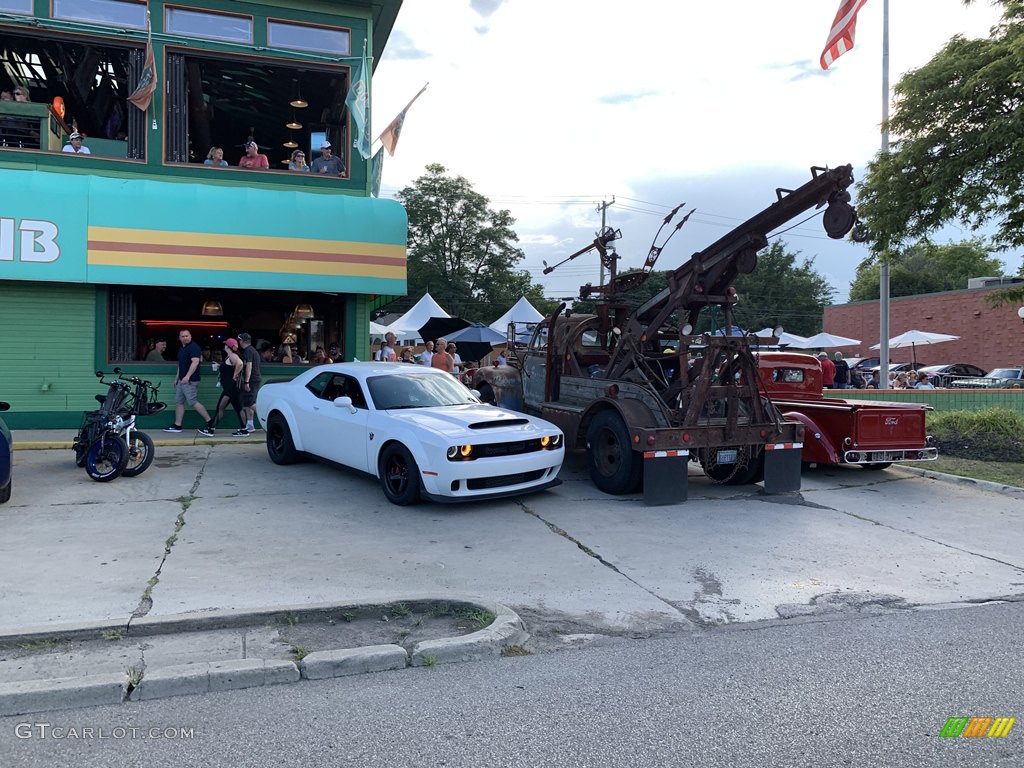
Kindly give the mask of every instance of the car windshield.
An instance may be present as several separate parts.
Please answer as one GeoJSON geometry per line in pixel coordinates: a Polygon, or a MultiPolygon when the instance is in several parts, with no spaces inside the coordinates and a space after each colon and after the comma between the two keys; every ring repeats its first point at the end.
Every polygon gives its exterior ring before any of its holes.
{"type": "Polygon", "coordinates": [[[986,377],[993,378],[1014,379],[1018,379],[1022,377],[1022,369],[995,369],[988,373],[986,377]]]}
{"type": "Polygon", "coordinates": [[[377,410],[387,410],[461,405],[479,402],[467,388],[459,383],[454,377],[447,375],[430,375],[426,374],[410,375],[395,374],[369,377],[367,383],[372,400],[377,410]]]}

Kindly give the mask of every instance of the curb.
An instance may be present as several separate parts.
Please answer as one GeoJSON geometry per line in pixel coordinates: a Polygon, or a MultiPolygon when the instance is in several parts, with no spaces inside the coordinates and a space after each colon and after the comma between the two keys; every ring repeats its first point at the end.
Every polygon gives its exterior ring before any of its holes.
{"type": "MultiPolygon", "coordinates": [[[[247,444],[245,443],[265,445],[265,438],[252,439],[250,434],[250,438],[237,438],[225,437],[203,438],[197,437],[190,440],[153,438],[154,445],[160,447],[187,447],[200,445],[247,444]]],[[[53,449],[72,450],[73,438],[65,441],[14,441],[13,446],[14,450],[49,450],[53,449]]]]}
{"type": "Polygon", "coordinates": [[[1024,488],[978,479],[945,473],[920,467],[901,465],[894,465],[894,467],[917,475],[955,484],[972,486],[980,489],[1017,497],[1024,498],[1024,488]]]}
{"type": "MultiPolygon", "coordinates": [[[[127,670],[123,673],[0,683],[0,717],[198,694],[424,666],[500,657],[506,646],[523,644],[530,637],[520,616],[505,605],[473,598],[440,598],[418,597],[402,600],[287,607],[253,612],[220,611],[199,615],[173,615],[131,621],[127,634],[136,639],[156,635],[253,626],[298,616],[300,621],[326,620],[333,613],[362,610],[377,611],[390,605],[424,603],[494,612],[496,617],[489,626],[468,635],[420,642],[409,652],[399,645],[381,645],[311,652],[297,664],[286,660],[256,658],[197,662],[163,667],[148,667],[143,671],[127,670]],[[129,680],[130,674],[139,674],[139,680],[129,680]]],[[[108,621],[92,624],[73,624],[42,628],[27,628],[0,635],[0,643],[6,644],[49,639],[80,640],[100,639],[104,630],[125,629],[124,621],[108,621]]]]}

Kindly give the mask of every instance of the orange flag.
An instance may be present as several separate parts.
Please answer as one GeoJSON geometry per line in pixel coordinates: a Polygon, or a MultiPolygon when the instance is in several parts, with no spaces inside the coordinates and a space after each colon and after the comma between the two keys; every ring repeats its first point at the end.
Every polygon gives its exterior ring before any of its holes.
{"type": "Polygon", "coordinates": [[[133,92],[128,97],[128,101],[144,112],[148,110],[153,95],[157,87],[157,75],[152,44],[151,29],[148,10],[147,13],[147,42],[144,66],[138,84],[133,92]]]}
{"type": "Polygon", "coordinates": [[[405,119],[407,111],[412,105],[427,88],[428,83],[413,98],[388,126],[379,138],[384,147],[388,151],[389,155],[393,156],[405,119]]]}

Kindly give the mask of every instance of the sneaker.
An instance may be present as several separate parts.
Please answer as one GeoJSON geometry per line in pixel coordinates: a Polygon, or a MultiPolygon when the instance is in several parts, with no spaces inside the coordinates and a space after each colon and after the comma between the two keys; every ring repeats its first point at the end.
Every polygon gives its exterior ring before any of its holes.
{"type": "Polygon", "coordinates": [[[215,433],[214,429],[208,427],[205,427],[197,429],[198,434],[205,437],[214,437],[215,433]]]}
{"type": "Polygon", "coordinates": [[[172,425],[162,430],[169,433],[180,433],[183,431],[181,426],[177,425],[172,425]]]}
{"type": "Polygon", "coordinates": [[[232,433],[230,437],[248,437],[250,433],[245,429],[239,429],[232,433]]]}
{"type": "Polygon", "coordinates": [[[253,422],[248,422],[246,426],[246,431],[249,432],[254,432],[255,428],[253,422]]]}

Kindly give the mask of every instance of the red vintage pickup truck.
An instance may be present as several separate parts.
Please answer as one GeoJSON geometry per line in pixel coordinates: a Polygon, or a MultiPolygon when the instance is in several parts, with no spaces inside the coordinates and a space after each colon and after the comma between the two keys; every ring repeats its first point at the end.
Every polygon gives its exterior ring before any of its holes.
{"type": "Polygon", "coordinates": [[[806,427],[801,461],[808,464],[858,464],[867,469],[883,469],[895,462],[925,461],[937,459],[937,449],[931,446],[925,427],[925,413],[932,409],[927,404],[852,400],[824,397],[822,393],[822,373],[817,359],[809,355],[789,352],[760,352],[758,357],[761,380],[771,399],[788,420],[802,422],[806,427]]]}

